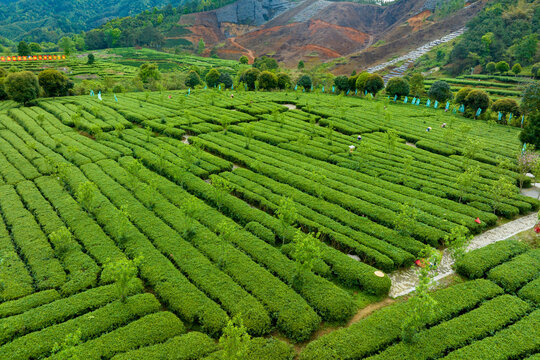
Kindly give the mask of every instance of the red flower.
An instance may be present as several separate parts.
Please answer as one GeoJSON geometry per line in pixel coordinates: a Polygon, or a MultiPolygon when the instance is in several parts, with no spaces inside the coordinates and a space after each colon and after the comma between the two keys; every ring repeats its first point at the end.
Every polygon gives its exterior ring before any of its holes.
{"type": "Polygon", "coordinates": [[[540,233],[540,224],[537,224],[534,228],[534,230],[537,234],[540,233]]]}
{"type": "Polygon", "coordinates": [[[479,224],[481,223],[481,221],[478,216],[474,221],[479,224]]]}

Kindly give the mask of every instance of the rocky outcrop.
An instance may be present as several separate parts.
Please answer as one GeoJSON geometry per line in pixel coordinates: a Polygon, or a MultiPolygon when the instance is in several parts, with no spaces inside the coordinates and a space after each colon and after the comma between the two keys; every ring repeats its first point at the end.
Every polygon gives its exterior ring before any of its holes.
{"type": "Polygon", "coordinates": [[[276,16],[297,5],[297,3],[287,0],[240,0],[215,11],[219,23],[231,23],[260,26],[276,16]]]}

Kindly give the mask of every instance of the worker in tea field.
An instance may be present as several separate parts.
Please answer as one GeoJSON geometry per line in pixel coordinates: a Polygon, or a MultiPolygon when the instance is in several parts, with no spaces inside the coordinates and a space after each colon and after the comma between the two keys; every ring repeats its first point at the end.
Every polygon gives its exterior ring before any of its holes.
{"type": "Polygon", "coordinates": [[[362,136],[360,135],[358,135],[357,140],[360,141],[362,140],[362,136]]]}
{"type": "Polygon", "coordinates": [[[446,128],[446,125],[448,124],[444,123],[441,125],[441,128],[446,128]]]}
{"type": "Polygon", "coordinates": [[[431,127],[427,127],[426,131],[429,132],[433,129],[431,127]]]}

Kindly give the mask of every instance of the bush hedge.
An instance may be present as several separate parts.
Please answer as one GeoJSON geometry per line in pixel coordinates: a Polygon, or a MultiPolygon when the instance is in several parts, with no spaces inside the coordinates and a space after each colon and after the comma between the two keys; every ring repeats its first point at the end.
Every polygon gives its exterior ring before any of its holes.
{"type": "Polygon", "coordinates": [[[496,333],[492,336],[473,343],[451,353],[442,359],[449,360],[459,360],[463,359],[472,360],[482,360],[487,359],[494,360],[517,359],[522,358],[528,354],[530,354],[540,348],[540,310],[536,310],[511,326],[496,333]]]}
{"type": "MultiPolygon", "coordinates": [[[[20,314],[0,319],[0,327],[3,331],[0,334],[0,344],[3,344],[15,338],[32,331],[36,331],[41,329],[64,321],[105,305],[117,299],[118,296],[115,284],[94,288],[89,290],[69,297],[60,299],[29,310],[20,314]]],[[[142,290],[142,284],[138,282],[129,289],[128,294],[132,295],[142,290]]]]}
{"type": "Polygon", "coordinates": [[[217,350],[218,348],[214,340],[202,333],[194,331],[186,334],[174,337],[161,344],[144,347],[116,355],[111,360],[146,360],[151,359],[174,360],[198,360],[217,350]]]}
{"type": "Polygon", "coordinates": [[[114,330],[70,349],[62,351],[50,357],[49,360],[68,360],[73,358],[73,356],[86,359],[93,360],[109,359],[116,354],[139,348],[139,347],[151,345],[164,342],[168,339],[179,335],[185,333],[185,328],[183,324],[174,314],[164,311],[147,315],[120,328],[114,330]]]}
{"type": "Polygon", "coordinates": [[[490,270],[487,274],[487,278],[502,287],[508,292],[513,293],[520,289],[525,284],[537,278],[540,274],[540,249],[534,249],[515,257],[509,261],[502,264],[490,270]]]}
{"type": "Polygon", "coordinates": [[[536,304],[540,304],[540,278],[537,278],[529,283],[519,290],[518,295],[522,299],[530,301],[536,304]]]}
{"type": "Polygon", "coordinates": [[[418,333],[414,343],[410,344],[402,342],[387,348],[379,354],[368,358],[373,360],[386,359],[410,359],[419,360],[437,358],[452,350],[461,348],[476,340],[481,339],[525,316],[530,310],[530,306],[518,298],[510,295],[502,295],[483,304],[474,310],[418,333]]]}
{"type": "MultiPolygon", "coordinates": [[[[347,328],[341,329],[321,337],[307,345],[300,356],[300,360],[329,360],[338,358],[343,360],[363,358],[375,353],[398,341],[401,335],[401,325],[410,312],[410,305],[408,301],[387,307],[363,319],[347,328]]],[[[464,312],[472,309],[482,302],[503,293],[502,289],[490,281],[481,279],[467,282],[434,292],[432,297],[437,301],[439,309],[430,324],[434,324],[448,320],[464,312]]]]}
{"type": "Polygon", "coordinates": [[[0,358],[4,359],[17,360],[42,358],[50,354],[56,343],[60,344],[65,340],[67,336],[74,333],[80,329],[81,334],[80,337],[82,341],[93,338],[119,327],[147,314],[159,311],[161,305],[153,295],[146,293],[127,298],[126,302],[115,301],[103,307],[67,321],[26,335],[15,339],[11,342],[0,346],[0,358]]]}
{"type": "Polygon", "coordinates": [[[461,275],[472,279],[484,277],[489,270],[517,255],[525,252],[529,249],[527,245],[516,240],[503,240],[489,245],[485,247],[468,252],[462,259],[456,262],[456,271],[461,275]]]}
{"type": "Polygon", "coordinates": [[[0,303],[0,318],[17,315],[42,305],[47,304],[59,299],[60,295],[57,291],[53,289],[54,290],[46,290],[41,292],[37,292],[19,299],[0,303]]]}

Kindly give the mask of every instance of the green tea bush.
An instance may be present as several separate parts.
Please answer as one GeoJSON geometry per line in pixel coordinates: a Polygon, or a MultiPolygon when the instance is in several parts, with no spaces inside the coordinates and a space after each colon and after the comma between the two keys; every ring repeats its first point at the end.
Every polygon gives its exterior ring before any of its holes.
{"type": "Polygon", "coordinates": [[[529,249],[527,245],[521,242],[514,240],[507,240],[503,241],[500,241],[482,248],[471,251],[464,256],[460,261],[456,262],[456,271],[461,275],[471,279],[483,277],[486,275],[489,270],[501,264],[515,256],[525,252],[529,249]]]}
{"type": "Polygon", "coordinates": [[[120,328],[116,329],[101,336],[67,350],[62,351],[50,357],[51,360],[56,359],[72,359],[73,356],[81,358],[99,360],[105,358],[110,358],[118,353],[122,353],[129,350],[137,349],[142,346],[157,344],[175,336],[185,333],[185,328],[183,324],[174,314],[164,311],[147,315],[120,328]]]}
{"type": "Polygon", "coordinates": [[[115,301],[98,309],[54,326],[47,327],[40,331],[36,331],[15,339],[11,342],[0,346],[0,358],[14,360],[19,360],[33,358],[41,358],[49,355],[55,345],[64,341],[67,336],[80,330],[81,340],[91,339],[114,328],[124,325],[142,316],[159,311],[161,306],[157,299],[152,295],[147,293],[133,296],[127,299],[126,303],[115,301]]]}
{"type": "MultiPolygon", "coordinates": [[[[343,359],[356,359],[366,357],[399,340],[401,335],[401,324],[408,315],[410,304],[404,302],[387,307],[363,319],[347,328],[341,329],[321,337],[307,345],[300,356],[300,360],[329,360],[338,358],[343,359]]],[[[430,325],[449,320],[458,315],[474,308],[483,301],[490,299],[503,293],[502,289],[490,281],[480,279],[460,284],[435,292],[432,296],[437,303],[439,309],[432,319],[430,325]]]]}
{"type": "Polygon", "coordinates": [[[455,359],[482,360],[488,358],[494,360],[498,360],[520,358],[537,350],[540,345],[539,336],[540,310],[536,310],[511,326],[498,332],[491,336],[450,353],[450,354],[443,359],[451,360],[455,359]]]}
{"type": "Polygon", "coordinates": [[[190,360],[198,360],[217,350],[217,346],[214,340],[202,333],[194,331],[186,334],[174,337],[161,344],[144,347],[116,355],[111,360],[138,360],[159,359],[190,360]]]}
{"type": "Polygon", "coordinates": [[[39,306],[47,304],[59,299],[60,297],[59,293],[55,290],[47,290],[35,293],[16,300],[8,301],[4,302],[0,304],[0,318],[2,318],[17,315],[23,313],[39,306]]]}
{"type": "Polygon", "coordinates": [[[266,242],[270,244],[275,244],[275,236],[273,232],[269,229],[257,222],[253,221],[246,224],[245,228],[254,235],[258,237],[266,242]]]}
{"type": "Polygon", "coordinates": [[[521,288],[518,293],[518,296],[523,299],[526,300],[530,301],[536,304],[540,304],[540,278],[537,278],[521,288]]]}
{"type": "Polygon", "coordinates": [[[520,289],[525,284],[537,278],[540,274],[540,249],[535,249],[517,256],[509,261],[502,264],[490,270],[487,274],[487,278],[493,281],[502,287],[508,292],[513,293],[520,289]]]}
{"type": "Polygon", "coordinates": [[[492,300],[486,302],[476,309],[457,317],[430,328],[418,334],[414,343],[408,344],[401,342],[387,348],[379,354],[368,358],[373,360],[384,359],[406,359],[423,360],[443,356],[446,352],[465,346],[476,339],[481,339],[506,326],[511,324],[526,315],[530,310],[530,306],[518,298],[508,295],[503,295],[492,300]]]}

